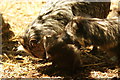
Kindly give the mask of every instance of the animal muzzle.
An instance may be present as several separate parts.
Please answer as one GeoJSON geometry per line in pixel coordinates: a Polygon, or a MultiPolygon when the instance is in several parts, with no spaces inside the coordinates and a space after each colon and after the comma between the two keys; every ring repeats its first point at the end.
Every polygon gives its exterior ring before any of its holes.
{"type": "Polygon", "coordinates": [[[29,46],[31,47],[29,49],[31,50],[29,50],[32,55],[38,58],[42,59],[46,59],[46,57],[47,59],[45,46],[44,43],[45,45],[44,40],[40,40],[38,43],[36,40],[30,40],[29,44],[30,42],[29,46]]]}

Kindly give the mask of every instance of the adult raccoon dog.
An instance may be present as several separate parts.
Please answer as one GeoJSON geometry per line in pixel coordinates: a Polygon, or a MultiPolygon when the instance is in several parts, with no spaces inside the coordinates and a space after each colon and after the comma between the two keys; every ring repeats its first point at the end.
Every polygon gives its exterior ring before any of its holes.
{"type": "MultiPolygon", "coordinates": [[[[92,17],[105,18],[109,12],[110,6],[110,2],[79,2],[82,0],[67,0],[69,1],[63,0],[55,0],[55,1],[47,3],[46,5],[41,8],[39,16],[34,20],[32,24],[28,26],[25,30],[25,33],[20,37],[19,41],[27,51],[31,53],[36,57],[42,58],[45,57],[46,50],[50,49],[47,46],[45,50],[45,44],[44,44],[46,37],[50,37],[57,36],[62,33],[64,33],[64,29],[68,22],[75,16],[87,16],[92,17]]],[[[54,40],[46,42],[48,43],[48,44],[52,42],[53,44],[54,40]]]]}
{"type": "Polygon", "coordinates": [[[120,25],[119,27],[120,23],[118,22],[118,18],[114,19],[106,19],[90,18],[85,18],[78,16],[79,17],[74,17],[72,21],[66,26],[66,31],[71,37],[73,41],[75,40],[79,42],[82,45],[84,45],[85,42],[89,43],[91,45],[98,46],[101,50],[105,51],[110,55],[112,56],[111,60],[115,60],[115,56],[116,58],[117,56],[117,60],[115,61],[118,61],[120,65],[120,25]]]}
{"type": "MultiPolygon", "coordinates": [[[[82,0],[56,0],[55,1],[48,3],[44,6],[41,8],[39,16],[34,20],[34,22],[25,29],[25,33],[23,34],[22,35],[20,40],[19,38],[19,41],[23,46],[26,50],[36,57],[43,59],[46,59],[48,54],[52,57],[53,62],[59,66],[64,66],[64,64],[66,68],[71,67],[73,66],[75,58],[75,53],[77,53],[75,47],[71,45],[66,44],[68,43],[71,42],[68,38],[65,33],[65,26],[69,23],[67,22],[71,21],[74,16],[78,16],[91,17],[105,18],[109,12],[110,2],[79,2],[82,0]],[[63,63],[63,65],[60,64],[63,63]]],[[[77,64],[77,61],[76,63],[74,64],[77,64]]],[[[79,60],[78,62],[79,63],[79,60]]]]}

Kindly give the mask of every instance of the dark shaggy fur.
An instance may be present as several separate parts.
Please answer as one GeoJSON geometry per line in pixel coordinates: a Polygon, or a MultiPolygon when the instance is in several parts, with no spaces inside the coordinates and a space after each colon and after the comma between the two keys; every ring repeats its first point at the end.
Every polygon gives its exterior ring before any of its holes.
{"type": "Polygon", "coordinates": [[[112,59],[116,60],[114,59],[115,57],[113,56],[116,56],[118,60],[116,61],[120,62],[120,25],[119,27],[120,23],[118,22],[118,18],[114,19],[106,19],[90,18],[76,17],[66,26],[66,30],[69,35],[70,35],[73,41],[76,40],[82,45],[84,45],[85,42],[89,43],[91,45],[98,46],[101,50],[106,51],[110,55],[112,56],[111,60],[112,59]]]}
{"type": "MultiPolygon", "coordinates": [[[[107,15],[109,11],[110,3],[108,2],[79,2],[82,0],[75,0],[77,1],[71,0],[58,0],[46,4],[46,5],[41,8],[39,16],[34,21],[31,25],[30,24],[26,30],[25,28],[25,32],[21,37],[20,42],[27,51],[31,53],[36,57],[43,58],[41,59],[48,57],[48,54],[51,55],[53,62],[58,65],[61,66],[61,62],[62,63],[67,65],[63,65],[67,67],[73,66],[74,63],[72,62],[78,63],[80,62],[74,62],[76,61],[74,56],[76,56],[76,48],[75,48],[73,43],[71,41],[67,35],[65,33],[65,26],[69,23],[67,22],[71,21],[74,16],[78,16],[91,17],[105,18],[107,15]],[[68,43],[72,44],[72,45],[68,45],[68,43]],[[66,39],[67,38],[69,39],[66,39]]],[[[78,64],[77,66],[79,66],[78,64]]]]}
{"type": "MultiPolygon", "coordinates": [[[[64,29],[68,22],[75,16],[87,16],[92,17],[105,18],[107,15],[109,11],[110,3],[108,2],[78,2],[82,0],[73,1],[75,0],[71,0],[65,1],[67,0],[59,0],[55,1],[48,3],[44,6],[42,8],[40,11],[40,13],[36,20],[30,25],[29,25],[27,29],[25,29],[25,33],[21,35],[23,36],[21,38],[24,40],[20,40],[21,43],[26,50],[34,55],[34,56],[42,58],[43,56],[44,58],[45,48],[45,44],[43,44],[45,41],[45,37],[50,37],[57,36],[64,32],[64,29]]],[[[49,41],[53,43],[54,41],[55,40],[51,41],[49,41]]],[[[50,43],[48,42],[47,42],[48,44],[50,43]]]]}

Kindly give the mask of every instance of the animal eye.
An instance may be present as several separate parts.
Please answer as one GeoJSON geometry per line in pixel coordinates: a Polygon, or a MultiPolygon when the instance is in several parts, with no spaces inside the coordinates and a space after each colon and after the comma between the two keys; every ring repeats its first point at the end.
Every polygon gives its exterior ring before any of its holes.
{"type": "Polygon", "coordinates": [[[31,40],[30,43],[38,44],[36,43],[39,41],[35,40],[31,40]]]}
{"type": "Polygon", "coordinates": [[[37,45],[38,41],[36,40],[31,40],[29,45],[32,47],[35,47],[33,46],[37,45]]]}

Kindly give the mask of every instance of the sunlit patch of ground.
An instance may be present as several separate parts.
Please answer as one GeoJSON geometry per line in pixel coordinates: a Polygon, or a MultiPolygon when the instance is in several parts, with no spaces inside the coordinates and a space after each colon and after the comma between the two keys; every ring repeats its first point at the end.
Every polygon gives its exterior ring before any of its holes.
{"type": "MultiPolygon", "coordinates": [[[[15,57],[11,59],[10,56],[8,56],[4,54],[5,55],[0,55],[0,58],[2,58],[4,59],[1,59],[0,64],[0,78],[44,78],[42,77],[47,78],[62,78],[64,77],[56,76],[52,76],[50,77],[49,75],[40,73],[37,69],[41,67],[43,67],[48,66],[52,64],[53,63],[49,62],[43,64],[39,62],[38,63],[39,59],[37,58],[35,58],[31,56],[24,56],[24,57],[19,55],[15,56],[12,57],[15,57]]],[[[114,70],[109,69],[104,72],[96,71],[91,71],[91,73],[89,77],[90,78],[95,78],[99,79],[104,78],[108,78],[119,77],[118,74],[118,69],[114,69],[114,70]]],[[[86,74],[86,72],[82,72],[82,74],[86,74]]],[[[76,73],[77,77],[81,76],[82,75],[77,75],[76,73]]]]}
{"type": "Polygon", "coordinates": [[[89,75],[93,78],[110,78],[117,77],[118,78],[119,77],[118,73],[118,69],[114,69],[114,70],[109,69],[105,72],[95,71],[91,71],[91,75],[89,75]]]}
{"type": "MultiPolygon", "coordinates": [[[[6,51],[1,55],[0,56],[0,78],[44,78],[42,77],[49,78],[63,78],[63,76],[50,76],[46,74],[43,74],[37,70],[40,67],[48,66],[52,64],[51,62],[43,63],[45,64],[40,63],[38,58],[35,58],[29,55],[27,55],[27,53],[18,52],[11,49],[11,51],[6,49],[8,51],[6,51]]],[[[23,0],[25,1],[19,0],[0,0],[0,6],[3,6],[1,7],[0,8],[0,13],[4,14],[3,15],[3,17],[8,24],[9,22],[12,31],[14,32],[15,36],[18,36],[22,34],[24,29],[25,28],[36,18],[39,13],[41,6],[45,4],[45,1],[41,0],[23,0]]],[[[87,77],[94,78],[108,78],[119,77],[118,74],[118,69],[111,70],[109,69],[104,72],[96,71],[95,70],[91,71],[90,76],[87,77]]],[[[85,74],[84,75],[88,72],[83,72],[78,75],[78,77],[82,75],[81,74],[85,74]]],[[[9,45],[10,46],[6,45],[8,47],[12,47],[9,45]]]]}
{"type": "Polygon", "coordinates": [[[47,75],[39,73],[36,69],[39,67],[48,66],[46,65],[51,65],[50,61],[49,63],[47,63],[43,64],[36,62],[40,59],[29,56],[24,57],[19,55],[17,56],[12,56],[15,58],[12,58],[12,60],[8,57],[10,56],[8,56],[4,54],[5,55],[0,55],[0,57],[4,58],[2,60],[1,58],[0,65],[0,78],[37,78],[46,77],[50,77],[47,75]]]}
{"type": "Polygon", "coordinates": [[[5,21],[9,23],[11,27],[11,30],[14,31],[14,32],[16,36],[21,34],[22,33],[24,28],[26,28],[26,26],[27,26],[36,18],[39,13],[41,6],[46,2],[42,0],[28,0],[30,1],[26,0],[0,0],[0,6],[3,6],[1,7],[0,8],[0,12],[2,13],[5,20],[5,21]]]}

